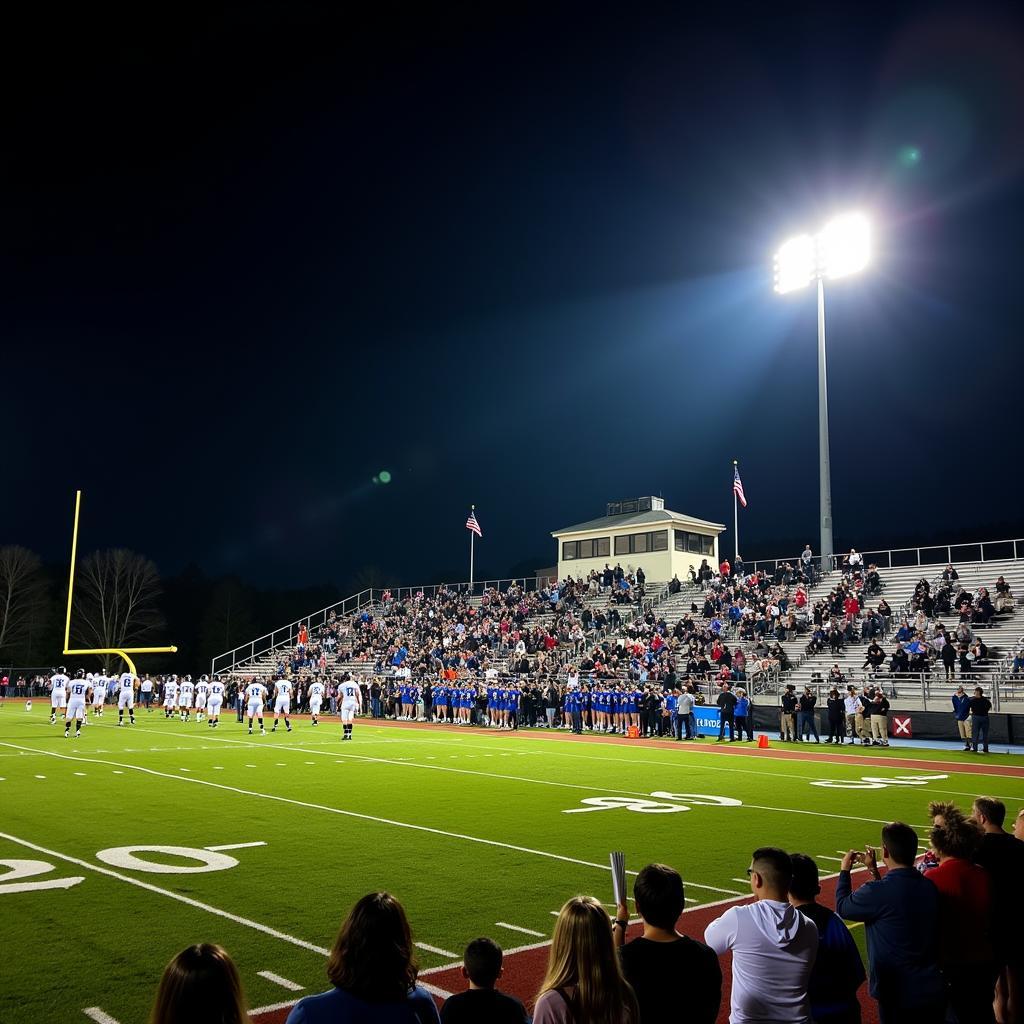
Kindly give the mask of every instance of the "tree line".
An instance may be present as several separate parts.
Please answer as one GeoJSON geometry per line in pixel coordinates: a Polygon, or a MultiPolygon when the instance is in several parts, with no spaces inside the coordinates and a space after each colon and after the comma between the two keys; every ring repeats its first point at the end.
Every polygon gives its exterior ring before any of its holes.
{"type": "MultiPolygon", "coordinates": [[[[76,571],[70,642],[71,648],[109,648],[177,644],[178,654],[139,656],[138,666],[149,672],[171,671],[194,674],[207,671],[212,657],[344,597],[338,587],[327,585],[288,590],[256,588],[235,576],[210,577],[194,564],[175,576],[162,578],[152,560],[125,548],[95,551],[80,559],[76,571]]],[[[17,545],[0,546],[0,671],[22,668],[43,668],[69,662],[89,669],[117,670],[121,664],[116,657],[67,658],[62,654],[68,584],[66,568],[45,565],[36,553],[17,545]]]]}

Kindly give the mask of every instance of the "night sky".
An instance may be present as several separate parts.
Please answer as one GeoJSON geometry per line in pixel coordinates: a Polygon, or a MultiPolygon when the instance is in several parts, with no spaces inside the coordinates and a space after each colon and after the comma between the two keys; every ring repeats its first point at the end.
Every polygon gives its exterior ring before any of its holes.
{"type": "Polygon", "coordinates": [[[814,292],[775,296],[770,256],[780,241],[849,208],[870,211],[877,231],[877,257],[867,273],[829,286],[828,307],[834,517],[837,545],[1023,529],[1021,455],[1024,19],[1017,5],[725,5],[693,15],[690,4],[483,6],[470,15],[375,5],[372,23],[349,6],[267,2],[84,9],[64,20],[49,6],[5,25],[2,226],[3,445],[1,543],[24,543],[55,563],[66,557],[75,487],[85,490],[82,550],[121,544],[150,555],[167,574],[191,564],[265,585],[348,584],[371,566],[395,583],[466,577],[470,502],[483,528],[477,575],[553,564],[550,530],[602,514],[606,499],[661,492],[672,509],[731,524],[731,459],[738,458],[749,502],[740,524],[748,557],[817,538],[816,334],[814,292]]]}

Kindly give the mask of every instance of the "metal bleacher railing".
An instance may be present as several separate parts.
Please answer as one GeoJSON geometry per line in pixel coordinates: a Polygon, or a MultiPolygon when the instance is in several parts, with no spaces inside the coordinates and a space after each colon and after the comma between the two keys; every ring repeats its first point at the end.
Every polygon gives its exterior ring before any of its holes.
{"type": "Polygon", "coordinates": [[[281,648],[295,646],[300,626],[305,625],[311,633],[328,622],[332,614],[339,618],[354,615],[363,610],[380,604],[388,595],[397,602],[421,593],[429,598],[444,590],[453,590],[473,596],[482,596],[485,591],[495,589],[504,592],[516,584],[528,591],[538,590],[538,580],[534,578],[475,581],[472,585],[468,582],[366,589],[316,611],[238,647],[215,656],[211,663],[211,674],[230,673],[238,667],[281,648]]]}

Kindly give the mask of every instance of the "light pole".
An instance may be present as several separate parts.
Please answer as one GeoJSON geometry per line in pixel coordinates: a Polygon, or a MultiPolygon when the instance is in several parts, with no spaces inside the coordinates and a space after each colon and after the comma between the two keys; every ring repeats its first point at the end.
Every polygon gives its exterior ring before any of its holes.
{"type": "Polygon", "coordinates": [[[801,235],[784,242],[775,255],[775,291],[782,294],[805,287],[813,280],[817,285],[819,474],[820,548],[822,571],[828,571],[833,554],[833,531],[831,499],[825,327],[825,280],[846,276],[864,268],[870,260],[870,229],[868,221],[862,214],[853,213],[835,217],[815,236],[801,235]]]}

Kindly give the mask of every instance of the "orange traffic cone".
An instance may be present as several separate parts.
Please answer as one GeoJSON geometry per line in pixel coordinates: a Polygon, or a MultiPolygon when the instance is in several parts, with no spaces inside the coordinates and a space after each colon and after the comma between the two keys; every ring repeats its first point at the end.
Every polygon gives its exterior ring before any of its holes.
{"type": "Polygon", "coordinates": [[[768,736],[762,733],[758,738],[757,747],[761,749],[769,748],[770,745],[768,736]]]}

